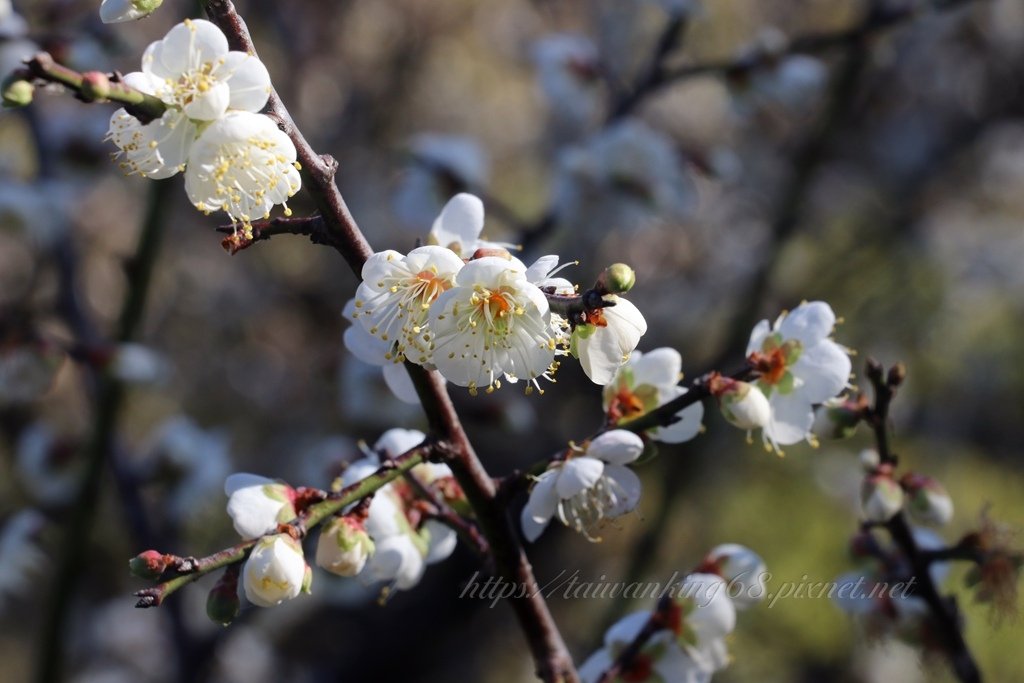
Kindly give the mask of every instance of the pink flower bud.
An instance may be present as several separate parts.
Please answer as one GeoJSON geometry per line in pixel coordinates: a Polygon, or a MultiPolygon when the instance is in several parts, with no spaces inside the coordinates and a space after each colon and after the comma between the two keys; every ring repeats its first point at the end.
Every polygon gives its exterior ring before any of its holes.
{"type": "Polygon", "coordinates": [[[165,555],[155,550],[147,550],[133,558],[129,562],[129,568],[132,574],[139,578],[150,580],[156,580],[163,574],[170,565],[173,559],[170,555],[165,555]]]}

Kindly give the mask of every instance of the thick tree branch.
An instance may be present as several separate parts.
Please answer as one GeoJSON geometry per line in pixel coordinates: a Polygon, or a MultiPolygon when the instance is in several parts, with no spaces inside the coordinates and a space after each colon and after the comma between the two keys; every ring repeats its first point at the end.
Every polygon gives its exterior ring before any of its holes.
{"type": "MultiPolygon", "coordinates": [[[[524,588],[523,592],[510,600],[532,652],[539,677],[546,681],[577,681],[577,676],[571,658],[538,587],[529,562],[500,500],[494,482],[483,467],[465,433],[440,376],[407,362],[407,368],[418,393],[432,431],[449,448],[446,459],[467,496],[492,550],[497,570],[502,577],[524,588]]],[[[304,186],[316,204],[329,230],[338,239],[332,246],[340,252],[357,276],[361,271],[363,262],[371,255],[372,250],[350,213],[335,182],[337,163],[334,159],[317,155],[298,130],[280,98],[273,91],[268,102],[269,112],[295,144],[302,167],[304,186]]],[[[255,48],[245,24],[229,0],[206,0],[205,5],[209,18],[224,31],[232,48],[255,54],[255,48]]]]}

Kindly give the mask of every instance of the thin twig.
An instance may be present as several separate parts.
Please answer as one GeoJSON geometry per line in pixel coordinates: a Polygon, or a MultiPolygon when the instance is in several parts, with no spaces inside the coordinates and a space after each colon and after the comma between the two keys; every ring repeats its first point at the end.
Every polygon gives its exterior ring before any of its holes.
{"type": "MultiPolygon", "coordinates": [[[[909,563],[918,586],[914,595],[923,599],[928,606],[943,646],[958,679],[963,683],[981,683],[981,674],[963,637],[961,619],[955,598],[951,596],[942,597],[930,573],[930,565],[936,559],[933,554],[924,552],[918,545],[904,514],[901,510],[884,525],[909,563]]],[[[874,390],[875,400],[867,420],[873,427],[876,440],[876,446],[881,462],[895,465],[897,461],[896,455],[891,451],[888,434],[889,406],[906,373],[900,365],[895,366],[884,374],[882,366],[875,361],[867,360],[866,375],[874,390]]]]}

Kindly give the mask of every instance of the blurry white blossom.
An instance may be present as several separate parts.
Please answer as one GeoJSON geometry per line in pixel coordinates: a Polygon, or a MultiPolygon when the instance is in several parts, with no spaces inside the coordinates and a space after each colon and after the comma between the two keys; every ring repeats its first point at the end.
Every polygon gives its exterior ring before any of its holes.
{"type": "Polygon", "coordinates": [[[77,490],[83,468],[83,463],[76,445],[61,439],[52,427],[42,422],[35,422],[25,427],[19,436],[16,449],[16,470],[20,481],[35,500],[42,504],[56,506],[70,504],[77,490]]]}
{"type": "Polygon", "coordinates": [[[757,385],[769,399],[772,415],[771,420],[764,430],[765,440],[777,450],[779,445],[791,445],[810,438],[814,417],[813,406],[836,396],[848,386],[851,367],[849,350],[830,339],[836,322],[835,314],[827,303],[817,301],[802,304],[791,312],[781,314],[772,326],[764,319],[755,326],[746,350],[760,373],[757,385]]]}
{"type": "Polygon", "coordinates": [[[47,558],[38,544],[37,539],[46,521],[36,510],[24,509],[10,516],[0,527],[0,613],[4,612],[8,601],[14,596],[23,596],[36,592],[31,589],[33,578],[47,565],[47,558]]]}
{"type": "Polygon", "coordinates": [[[556,34],[547,36],[537,41],[532,50],[532,55],[537,71],[538,83],[549,105],[555,124],[578,136],[598,122],[604,95],[598,49],[590,39],[582,35],[566,34],[556,34]]]}
{"type": "Polygon", "coordinates": [[[560,221],[571,229],[582,230],[599,234],[612,230],[637,230],[659,224],[673,224],[687,219],[697,204],[696,187],[673,140],[639,121],[626,120],[602,131],[590,139],[586,145],[565,150],[560,157],[555,182],[555,206],[560,221]]]}

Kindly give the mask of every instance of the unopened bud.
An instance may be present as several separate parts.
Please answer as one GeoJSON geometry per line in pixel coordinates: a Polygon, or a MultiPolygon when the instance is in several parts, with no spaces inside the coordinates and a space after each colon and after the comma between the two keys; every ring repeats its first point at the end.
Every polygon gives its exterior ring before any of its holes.
{"type": "Polygon", "coordinates": [[[334,574],[347,577],[354,576],[360,572],[375,549],[375,544],[369,536],[362,521],[351,516],[333,518],[321,531],[316,552],[316,564],[334,574]]]}
{"type": "Polygon", "coordinates": [[[129,560],[129,568],[132,574],[137,577],[148,580],[154,580],[158,578],[163,574],[173,561],[172,557],[163,554],[155,550],[148,550],[129,560]]]}
{"type": "Polygon", "coordinates": [[[471,260],[487,257],[495,257],[502,258],[506,260],[512,260],[512,255],[508,250],[498,247],[483,247],[476,250],[472,255],[471,260]]]}
{"type": "Polygon", "coordinates": [[[636,281],[635,271],[628,265],[621,263],[616,263],[606,268],[598,278],[595,289],[608,293],[617,294],[622,294],[628,292],[634,285],[636,281]]]}
{"type": "Polygon", "coordinates": [[[863,515],[866,520],[876,522],[886,522],[902,509],[904,500],[903,490],[897,482],[891,477],[891,466],[882,465],[866,477],[861,487],[861,499],[863,515]]]}
{"type": "Polygon", "coordinates": [[[887,384],[891,387],[898,387],[904,382],[907,374],[906,367],[903,363],[897,363],[889,369],[887,377],[887,384]]]}
{"type": "Polygon", "coordinates": [[[837,399],[826,402],[817,409],[812,429],[815,436],[824,439],[847,439],[855,433],[864,413],[863,406],[855,402],[842,399],[837,399]]]}
{"type": "Polygon", "coordinates": [[[238,593],[238,581],[240,566],[236,564],[229,567],[208,594],[206,606],[207,616],[215,623],[226,626],[236,618],[240,610],[240,601],[238,593]]]}
{"type": "Polygon", "coordinates": [[[909,473],[902,477],[900,482],[908,497],[907,511],[912,520],[921,524],[935,526],[941,526],[947,524],[952,518],[954,509],[952,499],[941,484],[936,480],[928,476],[909,473]]]}
{"type": "Polygon", "coordinates": [[[91,71],[83,74],[80,92],[83,100],[90,102],[104,100],[110,95],[110,82],[108,76],[98,71],[91,71]]]}
{"type": "Polygon", "coordinates": [[[2,88],[2,103],[5,108],[14,108],[27,106],[33,101],[34,93],[34,87],[32,83],[25,79],[13,75],[8,77],[3,81],[2,88]]]}
{"type": "Polygon", "coordinates": [[[766,427],[771,418],[771,408],[768,400],[759,388],[749,383],[738,381],[729,381],[722,391],[716,392],[723,416],[733,425],[744,430],[749,430],[766,427]]]}

